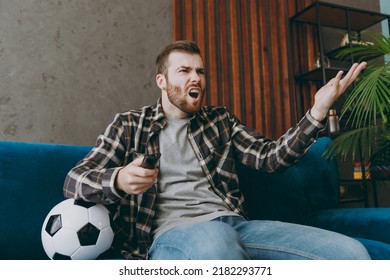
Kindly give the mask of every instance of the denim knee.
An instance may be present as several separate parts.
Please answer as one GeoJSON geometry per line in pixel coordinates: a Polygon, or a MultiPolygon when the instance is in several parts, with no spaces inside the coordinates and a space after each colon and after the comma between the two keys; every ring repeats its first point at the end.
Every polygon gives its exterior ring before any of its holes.
{"type": "Polygon", "coordinates": [[[150,259],[188,259],[209,260],[214,259],[218,260],[229,259],[249,259],[249,255],[236,230],[229,225],[222,222],[214,221],[210,221],[193,225],[183,226],[172,229],[164,233],[154,241],[149,252],[150,259]]]}

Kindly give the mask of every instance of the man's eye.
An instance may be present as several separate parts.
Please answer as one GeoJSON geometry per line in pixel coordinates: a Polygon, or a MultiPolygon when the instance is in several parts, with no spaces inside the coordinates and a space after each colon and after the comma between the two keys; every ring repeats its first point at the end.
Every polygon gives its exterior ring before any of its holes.
{"type": "Polygon", "coordinates": [[[182,73],[186,73],[189,71],[186,69],[180,69],[179,72],[182,73]]]}
{"type": "Polygon", "coordinates": [[[205,70],[199,70],[196,72],[200,75],[205,75],[205,70]]]}

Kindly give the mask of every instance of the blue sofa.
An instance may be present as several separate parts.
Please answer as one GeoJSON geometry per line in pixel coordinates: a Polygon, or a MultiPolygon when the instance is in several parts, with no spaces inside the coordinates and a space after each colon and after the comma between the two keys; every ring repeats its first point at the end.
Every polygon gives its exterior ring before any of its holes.
{"type": "MultiPolygon", "coordinates": [[[[373,259],[390,259],[390,208],[339,208],[338,170],[336,161],[327,159],[322,155],[331,140],[327,138],[320,138],[297,164],[280,174],[269,174],[256,171],[242,166],[238,166],[242,190],[246,198],[248,211],[252,219],[268,219],[285,221],[310,225],[339,232],[358,239],[365,245],[373,259]]],[[[42,246],[40,233],[43,222],[49,211],[58,203],[64,199],[62,187],[67,172],[81,159],[89,152],[91,146],[79,146],[39,143],[0,141],[0,187],[2,198],[0,206],[0,259],[17,260],[48,259],[42,246]]]]}

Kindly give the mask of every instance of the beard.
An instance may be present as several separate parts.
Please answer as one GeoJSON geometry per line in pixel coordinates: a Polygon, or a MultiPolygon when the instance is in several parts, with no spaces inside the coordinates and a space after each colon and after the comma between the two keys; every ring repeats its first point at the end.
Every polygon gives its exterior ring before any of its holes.
{"type": "Polygon", "coordinates": [[[168,99],[173,105],[189,115],[192,115],[198,112],[201,108],[205,90],[201,88],[200,96],[196,99],[192,97],[186,92],[182,90],[179,86],[175,86],[170,83],[168,79],[167,80],[167,85],[166,90],[168,99]],[[194,102],[189,102],[192,101],[194,102]]]}

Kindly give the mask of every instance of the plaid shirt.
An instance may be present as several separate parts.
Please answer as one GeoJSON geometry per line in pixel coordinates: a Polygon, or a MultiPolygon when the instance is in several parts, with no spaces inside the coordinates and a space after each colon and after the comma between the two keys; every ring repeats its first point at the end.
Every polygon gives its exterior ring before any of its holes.
{"type": "MultiPolygon", "coordinates": [[[[141,154],[159,152],[159,133],[167,123],[159,100],[155,106],[147,106],[140,109],[116,115],[114,120],[98,138],[95,147],[68,174],[64,184],[64,196],[103,204],[115,206],[114,227],[116,234],[114,245],[120,251],[122,256],[129,259],[144,259],[152,241],[150,236],[152,221],[155,213],[154,206],[157,186],[153,186],[146,192],[141,195],[129,195],[117,190],[114,186],[116,176],[120,168],[128,164],[141,154]]],[[[290,166],[300,158],[317,137],[319,131],[325,126],[314,120],[308,112],[296,126],[292,128],[276,141],[272,141],[259,134],[255,130],[245,127],[237,118],[222,107],[205,106],[191,118],[188,128],[188,139],[210,184],[212,189],[228,206],[234,212],[245,216],[243,196],[239,189],[236,167],[236,160],[252,168],[269,172],[281,171],[290,166]]]]}

